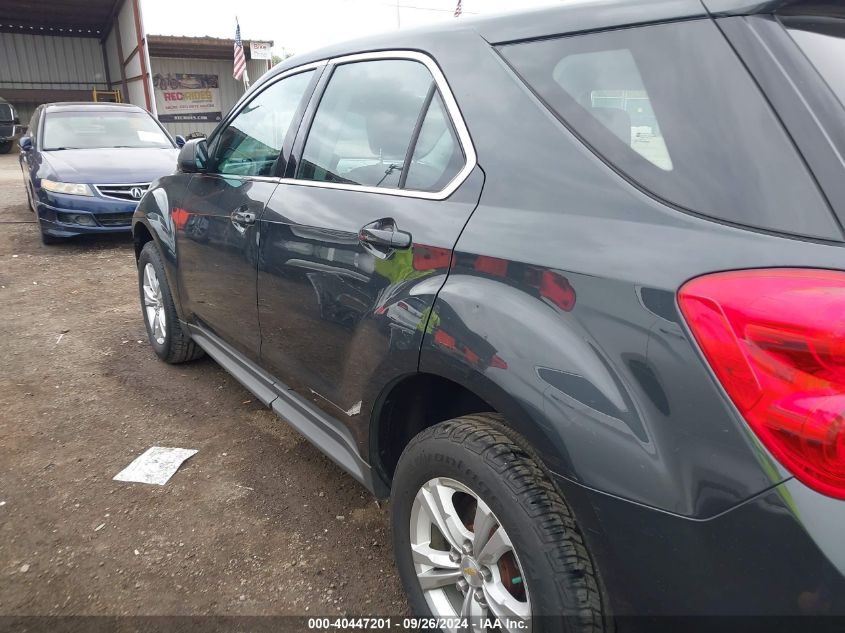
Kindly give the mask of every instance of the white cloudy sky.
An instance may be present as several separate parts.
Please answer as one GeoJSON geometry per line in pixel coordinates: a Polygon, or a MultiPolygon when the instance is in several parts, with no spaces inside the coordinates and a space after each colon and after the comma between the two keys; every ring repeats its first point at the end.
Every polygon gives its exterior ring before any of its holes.
{"type": "MultiPolygon", "coordinates": [[[[236,15],[240,22],[243,39],[274,40],[274,52],[280,53],[282,48],[291,53],[305,52],[331,43],[396,29],[398,22],[403,29],[444,20],[454,20],[453,14],[457,0],[142,0],[145,26],[148,34],[227,37],[234,37],[236,15]]],[[[464,15],[470,16],[560,3],[564,0],[463,0],[464,15]]]]}

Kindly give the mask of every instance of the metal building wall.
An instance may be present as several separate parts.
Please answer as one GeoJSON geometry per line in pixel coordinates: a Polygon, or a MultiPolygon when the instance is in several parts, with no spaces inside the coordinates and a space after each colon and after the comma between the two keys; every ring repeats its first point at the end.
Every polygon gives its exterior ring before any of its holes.
{"type": "Polygon", "coordinates": [[[95,38],[49,36],[9,33],[0,33],[0,77],[0,88],[30,89],[35,88],[90,90],[95,86],[107,89],[106,75],[99,41],[95,38]]]}
{"type": "MultiPolygon", "coordinates": [[[[221,105],[223,116],[233,107],[236,102],[244,93],[244,86],[242,82],[234,80],[232,76],[233,60],[216,60],[177,58],[151,57],[152,74],[160,73],[163,75],[177,73],[218,74],[221,105]]],[[[162,124],[173,134],[179,134],[187,136],[193,133],[199,133],[207,135],[215,128],[216,123],[191,122],[192,123],[166,123],[162,124]]],[[[249,60],[247,64],[247,69],[251,82],[255,82],[267,69],[267,60],[249,60]]]]}
{"type": "Polygon", "coordinates": [[[26,123],[39,103],[24,97],[7,97],[11,90],[53,89],[58,90],[91,91],[95,86],[99,89],[108,89],[102,51],[97,38],[85,37],[51,36],[11,33],[0,33],[0,96],[16,104],[22,123],[26,123]]]}
{"type": "Polygon", "coordinates": [[[119,53],[116,30],[112,27],[103,45],[104,47],[108,63],[108,70],[111,81],[114,88],[125,91],[122,83],[121,64],[122,57],[119,53]]]}
{"type": "MultiPolygon", "coordinates": [[[[24,101],[20,102],[17,102],[13,104],[17,112],[19,118],[22,125],[28,126],[33,114],[39,103],[32,101],[24,101]]],[[[2,89],[0,89],[0,97],[3,97],[2,89]]]]}
{"type": "Polygon", "coordinates": [[[122,91],[123,101],[153,110],[149,70],[146,62],[142,65],[141,57],[147,54],[146,44],[139,46],[139,42],[146,42],[146,36],[143,30],[143,24],[136,23],[133,0],[122,2],[113,22],[109,27],[108,34],[103,44],[109,66],[109,77],[114,88],[118,88],[122,91]],[[147,89],[150,93],[150,103],[146,98],[147,89]],[[142,66],[146,74],[142,75],[142,66]],[[141,33],[137,32],[140,25],[141,33]]]}

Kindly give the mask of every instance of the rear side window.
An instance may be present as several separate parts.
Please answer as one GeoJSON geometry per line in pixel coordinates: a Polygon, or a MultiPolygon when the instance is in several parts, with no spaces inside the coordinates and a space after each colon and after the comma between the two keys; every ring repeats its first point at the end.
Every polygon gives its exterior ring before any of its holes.
{"type": "Polygon", "coordinates": [[[439,94],[434,94],[422,124],[416,144],[408,168],[406,180],[403,184],[405,188],[430,192],[442,190],[458,173],[463,166],[465,158],[444,104],[439,94]]]}
{"type": "Polygon", "coordinates": [[[309,131],[297,175],[298,179],[381,188],[401,188],[432,192],[440,191],[461,171],[465,160],[455,132],[431,73],[425,65],[413,60],[386,59],[340,64],[334,71],[319,104],[309,131]]]}
{"type": "Polygon", "coordinates": [[[655,195],[682,208],[735,223],[777,231],[831,239],[841,237],[829,209],[794,146],[736,56],[710,20],[695,20],[501,46],[501,53],[553,112],[619,171],[655,195]]]}

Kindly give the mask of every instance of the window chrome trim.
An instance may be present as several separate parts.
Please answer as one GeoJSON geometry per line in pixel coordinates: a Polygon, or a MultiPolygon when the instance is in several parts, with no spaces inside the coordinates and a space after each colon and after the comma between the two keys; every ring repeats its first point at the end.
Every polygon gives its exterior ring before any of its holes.
{"type": "Polygon", "coordinates": [[[215,177],[228,180],[237,180],[243,182],[262,182],[279,183],[280,178],[276,176],[261,176],[253,175],[231,174],[216,173],[202,173],[202,175],[210,177],[215,177]]]}
{"type": "MultiPolygon", "coordinates": [[[[328,60],[320,60],[291,68],[272,76],[262,83],[254,85],[252,89],[246,91],[238,100],[226,116],[205,140],[208,148],[217,138],[231,123],[234,119],[238,117],[247,105],[260,94],[273,85],[284,79],[294,75],[323,68],[328,64],[328,60]]],[[[238,176],[213,172],[204,172],[208,175],[214,175],[254,179],[257,180],[279,182],[281,177],[253,176],[238,176]]]]}
{"type": "Polygon", "coordinates": [[[240,114],[244,107],[261,93],[272,85],[280,81],[293,75],[308,71],[316,70],[327,65],[329,60],[321,60],[290,68],[272,76],[262,83],[255,85],[243,94],[223,122],[228,123],[240,114]]]}
{"type": "Polygon", "coordinates": [[[430,72],[441,96],[455,131],[465,158],[464,166],[444,188],[437,192],[430,192],[407,189],[386,188],[340,183],[332,183],[294,178],[279,178],[279,184],[304,186],[353,191],[434,200],[443,200],[449,197],[460,187],[477,165],[477,155],[470,135],[455,98],[450,89],[446,78],[433,58],[421,52],[406,50],[389,50],[347,55],[318,62],[318,64],[326,63],[333,67],[348,63],[397,59],[416,61],[423,64],[430,72]]]}

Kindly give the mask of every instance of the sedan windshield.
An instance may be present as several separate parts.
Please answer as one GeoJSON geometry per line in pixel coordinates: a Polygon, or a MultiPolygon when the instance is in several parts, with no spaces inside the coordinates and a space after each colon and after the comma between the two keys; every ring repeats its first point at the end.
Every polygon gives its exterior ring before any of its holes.
{"type": "Polygon", "coordinates": [[[14,118],[12,112],[11,106],[6,103],[0,103],[0,122],[11,122],[14,118]]]}
{"type": "Polygon", "coordinates": [[[46,115],[43,137],[43,150],[111,148],[119,147],[136,148],[173,148],[172,143],[156,122],[147,113],[128,111],[99,111],[71,111],[51,112],[46,115]]]}

